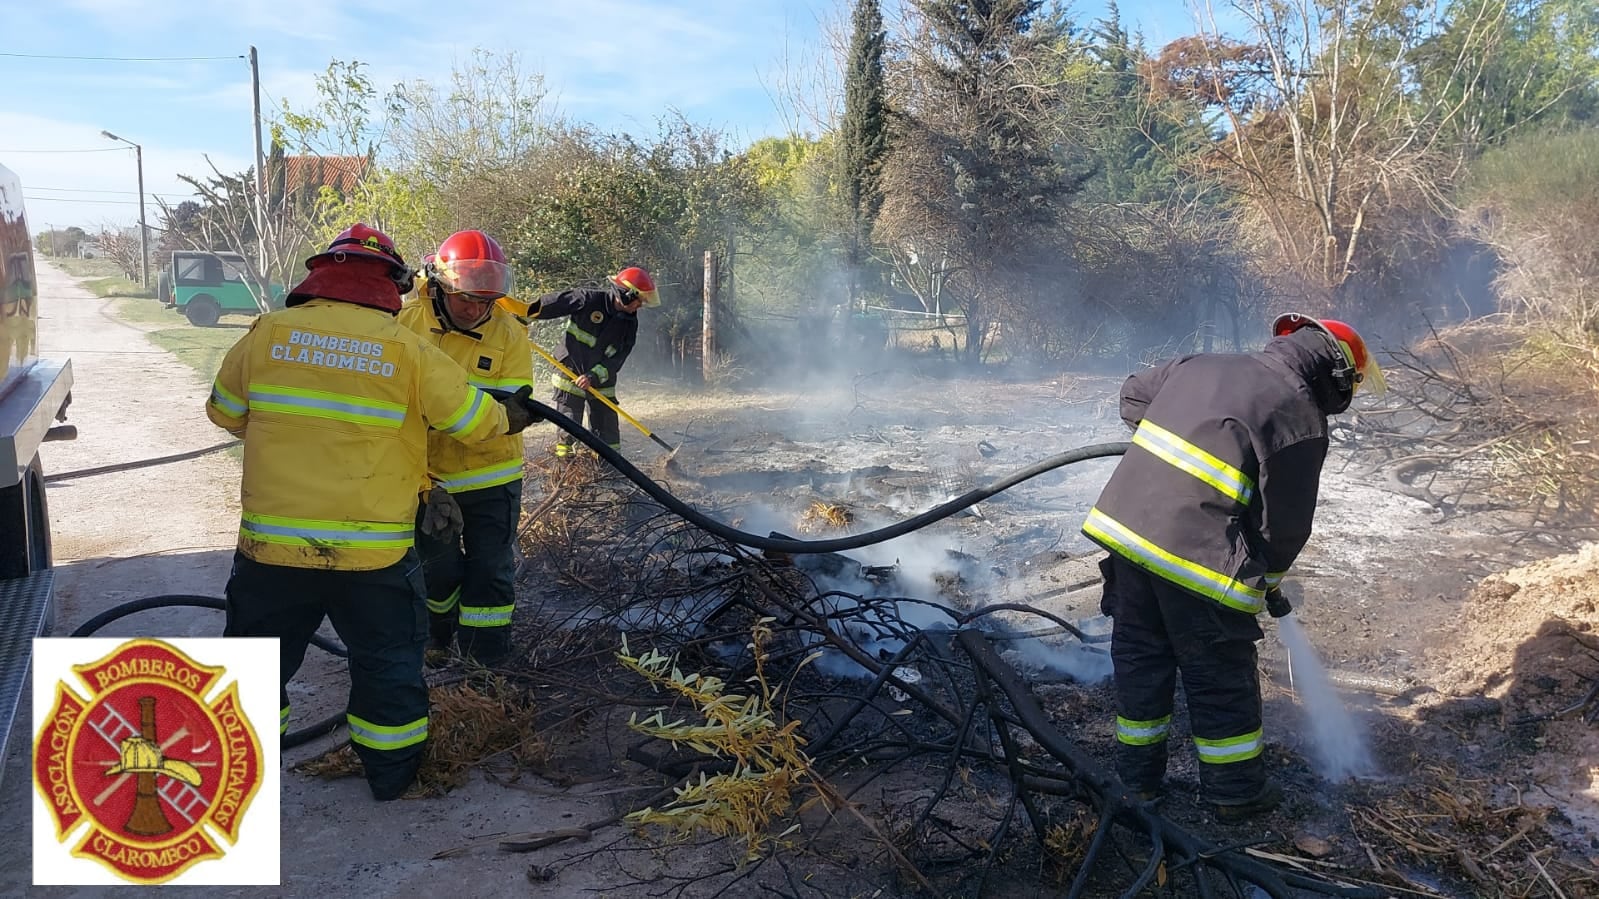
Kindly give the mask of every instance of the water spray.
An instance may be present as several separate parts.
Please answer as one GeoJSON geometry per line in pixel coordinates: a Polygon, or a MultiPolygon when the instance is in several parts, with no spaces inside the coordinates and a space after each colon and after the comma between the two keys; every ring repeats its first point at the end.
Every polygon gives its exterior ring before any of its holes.
{"type": "Polygon", "coordinates": [[[1374,766],[1364,726],[1344,705],[1296,615],[1290,609],[1277,617],[1279,636],[1288,652],[1290,664],[1290,685],[1297,695],[1309,719],[1312,754],[1324,779],[1334,782],[1373,773],[1374,766]]]}

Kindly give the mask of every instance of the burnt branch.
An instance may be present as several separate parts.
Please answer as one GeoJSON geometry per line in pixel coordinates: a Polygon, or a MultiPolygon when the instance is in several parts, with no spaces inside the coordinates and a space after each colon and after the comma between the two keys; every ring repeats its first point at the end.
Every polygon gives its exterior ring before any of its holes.
{"type": "MultiPolygon", "coordinates": [[[[1058,614],[1021,602],[972,607],[958,572],[935,577],[940,597],[908,596],[896,565],[867,565],[841,554],[792,557],[756,554],[682,523],[595,463],[578,461],[549,471],[543,499],[530,498],[523,528],[524,575],[537,573],[537,620],[505,674],[554,693],[544,710],[551,731],[610,727],[609,758],[640,766],[648,779],[730,770],[729,762],[651,737],[620,739],[628,715],[660,708],[668,721],[693,716],[692,706],[647,689],[613,662],[623,632],[632,646],[670,655],[675,668],[734,685],[760,676],[773,685],[774,720],[794,723],[805,740],[806,782],[815,795],[792,813],[805,832],[800,843],[777,840],[759,865],[689,874],[665,887],[672,893],[711,876],[784,892],[783,866],[767,863],[794,853],[871,852],[873,874],[853,863],[851,875],[880,878],[884,869],[898,872],[905,890],[964,895],[1018,886],[1017,853],[1028,853],[1070,885],[1069,895],[1135,894],[1156,882],[1191,884],[1193,895],[1226,894],[1226,885],[1254,884],[1273,897],[1295,890],[1339,896],[1376,895],[1345,884],[1301,876],[1190,832],[1130,795],[1102,761],[1061,733],[998,647],[1046,639],[1103,652],[1103,638],[1058,614]],[[1063,853],[1059,840],[1062,820],[1079,822],[1080,844],[1063,853]],[[1047,619],[1047,632],[1016,626],[1029,617],[1047,619]],[[750,635],[756,626],[769,635],[754,648],[750,635]]],[[[510,840],[520,852],[584,837],[574,829],[510,840]]],[[[1104,702],[1089,684],[1066,683],[1076,702],[1104,702]]]]}

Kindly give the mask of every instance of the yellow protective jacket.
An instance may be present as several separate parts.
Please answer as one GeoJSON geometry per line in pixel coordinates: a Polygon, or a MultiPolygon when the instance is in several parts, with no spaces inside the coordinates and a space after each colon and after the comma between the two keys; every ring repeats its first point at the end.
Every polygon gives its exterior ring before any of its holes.
{"type": "Polygon", "coordinates": [[[302,305],[262,315],[224,357],[205,410],[211,421],[245,440],[239,551],[257,562],[293,567],[338,570],[373,570],[393,564],[412,546],[419,491],[426,485],[427,432],[430,427],[464,442],[479,442],[505,433],[508,425],[502,406],[469,383],[463,370],[437,348],[381,310],[325,299],[314,299],[302,305]]]}
{"type": "MultiPolygon", "coordinates": [[[[470,383],[483,390],[509,394],[524,386],[531,386],[533,369],[527,334],[511,314],[495,306],[489,319],[472,331],[480,337],[452,329],[446,330],[437,319],[425,282],[419,285],[419,292],[402,306],[397,321],[438,347],[464,369],[470,383]]],[[[524,449],[522,435],[502,435],[479,443],[465,444],[439,433],[430,433],[427,442],[428,474],[453,494],[518,481],[522,476],[524,449]]]]}

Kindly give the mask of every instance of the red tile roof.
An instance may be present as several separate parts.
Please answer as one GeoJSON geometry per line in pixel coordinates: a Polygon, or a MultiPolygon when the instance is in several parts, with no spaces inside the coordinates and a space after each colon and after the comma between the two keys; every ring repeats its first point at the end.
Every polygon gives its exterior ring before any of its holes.
{"type": "Polygon", "coordinates": [[[354,189],[369,163],[368,158],[363,156],[335,156],[295,155],[283,157],[285,190],[292,193],[304,190],[315,191],[325,185],[346,193],[354,189]]]}

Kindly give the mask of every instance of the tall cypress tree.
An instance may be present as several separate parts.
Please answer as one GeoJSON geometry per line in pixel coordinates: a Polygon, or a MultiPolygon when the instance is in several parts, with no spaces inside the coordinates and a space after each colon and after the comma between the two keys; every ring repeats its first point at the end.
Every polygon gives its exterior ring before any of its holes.
{"type": "Polygon", "coordinates": [[[1113,0],[1107,4],[1107,16],[1091,29],[1087,52],[1096,65],[1086,91],[1087,106],[1092,112],[1088,137],[1099,170],[1088,187],[1100,202],[1159,203],[1189,198],[1182,192],[1193,188],[1180,176],[1177,160],[1186,153],[1195,152],[1210,140],[1196,109],[1171,101],[1154,99],[1139,66],[1146,59],[1141,40],[1128,33],[1121,23],[1118,6],[1113,0]]]}
{"type": "Polygon", "coordinates": [[[885,157],[882,178],[884,200],[876,231],[892,242],[902,273],[909,264],[926,284],[936,278],[941,297],[954,300],[966,317],[966,355],[977,362],[1000,321],[1018,328],[1057,314],[1067,300],[1061,272],[1071,251],[1063,215],[1088,176],[1072,173],[1058,148],[1067,131],[1055,67],[1066,19],[1055,11],[1041,12],[1044,0],[908,0],[915,14],[904,79],[916,88],[895,105],[892,118],[892,152],[885,157]]]}
{"type": "Polygon", "coordinates": [[[852,35],[845,80],[845,107],[838,135],[837,155],[840,187],[844,203],[847,226],[846,260],[849,271],[849,298],[852,308],[856,302],[860,272],[873,223],[882,202],[877,180],[880,163],[886,149],[886,117],[883,57],[885,34],[878,0],[857,0],[852,17],[852,35]]]}

